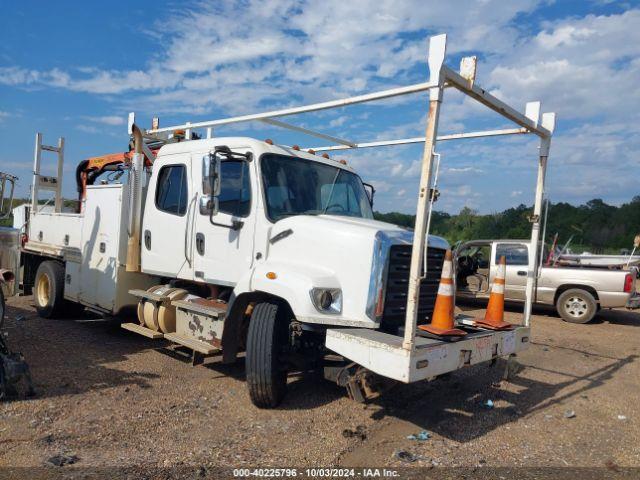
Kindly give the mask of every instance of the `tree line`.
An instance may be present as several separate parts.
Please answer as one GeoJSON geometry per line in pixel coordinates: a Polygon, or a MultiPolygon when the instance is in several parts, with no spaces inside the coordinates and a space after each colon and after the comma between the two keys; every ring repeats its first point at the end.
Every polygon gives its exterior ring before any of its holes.
{"type": "MultiPolygon", "coordinates": [[[[581,248],[597,253],[617,253],[622,249],[631,249],[635,235],[640,234],[640,195],[634,197],[631,201],[620,206],[607,205],[602,199],[594,199],[583,205],[576,206],[563,202],[549,204],[549,208],[545,241],[549,242],[557,232],[560,246],[571,238],[571,245],[575,251],[579,252],[581,248]]],[[[444,237],[451,243],[475,239],[528,239],[532,230],[529,220],[533,208],[522,204],[516,207],[507,209],[501,212],[482,215],[466,206],[457,214],[453,215],[443,212],[434,211],[432,215],[431,233],[444,237]]],[[[414,228],[415,216],[396,212],[384,213],[374,212],[374,217],[379,220],[405,227],[414,228]]],[[[0,225],[12,225],[12,219],[0,220],[0,225]]],[[[14,206],[27,201],[23,199],[15,199],[14,206]]]]}
{"type": "MultiPolygon", "coordinates": [[[[606,204],[602,199],[593,199],[582,205],[576,206],[563,202],[549,204],[548,216],[545,241],[550,242],[557,232],[560,246],[571,239],[571,245],[576,253],[583,249],[596,253],[617,253],[622,249],[631,249],[634,237],[640,233],[640,196],[635,196],[630,202],[617,206],[606,204]]],[[[466,206],[457,214],[453,215],[443,212],[433,211],[431,223],[431,233],[444,237],[451,243],[475,239],[528,239],[531,234],[531,225],[529,218],[532,213],[532,208],[522,204],[516,207],[507,209],[501,212],[482,215],[466,206]]],[[[410,228],[415,225],[415,216],[396,212],[384,213],[374,212],[374,217],[379,220],[410,228]]]]}

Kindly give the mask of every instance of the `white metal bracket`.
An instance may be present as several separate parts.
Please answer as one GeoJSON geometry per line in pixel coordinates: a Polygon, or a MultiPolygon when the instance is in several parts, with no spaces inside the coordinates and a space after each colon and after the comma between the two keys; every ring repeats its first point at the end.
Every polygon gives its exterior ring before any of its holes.
{"type": "Polygon", "coordinates": [[[539,123],[541,107],[541,102],[536,101],[534,102],[527,102],[525,109],[525,116],[531,120],[537,126],[539,123]]]}
{"type": "Polygon", "coordinates": [[[460,65],[460,76],[464,78],[468,81],[468,88],[471,88],[474,84],[477,72],[477,56],[471,56],[469,57],[462,57],[460,65]]]}
{"type": "Polygon", "coordinates": [[[442,74],[442,68],[446,54],[446,42],[447,38],[446,33],[430,37],[428,58],[428,62],[430,74],[430,83],[437,85],[439,87],[430,89],[430,100],[442,101],[444,78],[442,74]]]}

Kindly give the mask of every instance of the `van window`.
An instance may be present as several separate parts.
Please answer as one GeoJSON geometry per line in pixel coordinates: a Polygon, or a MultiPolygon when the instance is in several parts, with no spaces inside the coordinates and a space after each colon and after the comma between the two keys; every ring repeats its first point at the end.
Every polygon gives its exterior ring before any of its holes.
{"type": "Polygon", "coordinates": [[[251,194],[250,183],[250,177],[248,163],[244,161],[232,161],[230,160],[221,162],[221,174],[222,180],[221,189],[219,197],[219,211],[231,215],[245,217],[249,214],[251,194]]]}
{"type": "Polygon", "coordinates": [[[158,177],[155,200],[157,209],[165,212],[182,216],[186,213],[188,190],[185,165],[169,165],[161,168],[158,177]]]}
{"type": "Polygon", "coordinates": [[[501,256],[505,256],[507,266],[512,265],[521,266],[528,265],[528,248],[526,245],[518,244],[498,244],[496,247],[496,252],[495,263],[497,264],[501,256]]]}

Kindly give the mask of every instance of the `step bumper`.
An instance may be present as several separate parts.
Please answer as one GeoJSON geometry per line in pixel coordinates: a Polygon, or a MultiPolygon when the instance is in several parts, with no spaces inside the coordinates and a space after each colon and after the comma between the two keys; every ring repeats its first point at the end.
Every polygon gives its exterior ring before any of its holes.
{"type": "Polygon", "coordinates": [[[519,327],[509,331],[481,331],[470,333],[462,340],[454,342],[448,342],[416,336],[415,350],[409,351],[402,347],[403,338],[375,330],[353,328],[327,329],[325,344],[327,348],[377,374],[406,383],[416,382],[454,371],[467,366],[486,362],[498,357],[504,357],[521,351],[527,348],[530,342],[530,327],[519,327]]]}

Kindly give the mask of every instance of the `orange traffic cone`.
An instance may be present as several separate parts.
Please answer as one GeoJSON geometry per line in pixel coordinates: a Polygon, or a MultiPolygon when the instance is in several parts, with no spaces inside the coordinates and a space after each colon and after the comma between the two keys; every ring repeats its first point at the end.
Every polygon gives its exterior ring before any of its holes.
{"type": "Polygon", "coordinates": [[[514,326],[504,321],[504,297],[506,266],[506,260],[505,256],[501,256],[499,261],[495,279],[493,283],[487,308],[484,319],[474,321],[478,326],[494,330],[509,330],[514,326]]]}
{"type": "Polygon", "coordinates": [[[446,250],[439,287],[434,309],[431,323],[427,325],[420,325],[418,328],[434,335],[441,336],[465,336],[467,332],[454,328],[454,300],[452,254],[450,250],[446,250]]]}

